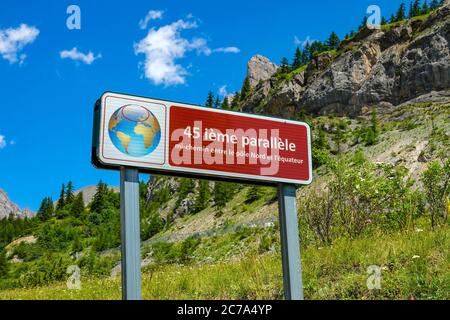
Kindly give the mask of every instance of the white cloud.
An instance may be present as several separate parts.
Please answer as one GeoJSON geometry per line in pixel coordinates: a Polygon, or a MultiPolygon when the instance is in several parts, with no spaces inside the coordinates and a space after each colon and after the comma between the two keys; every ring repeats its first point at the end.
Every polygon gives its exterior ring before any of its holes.
{"type": "Polygon", "coordinates": [[[151,28],[145,38],[135,45],[135,54],[145,54],[145,60],[143,64],[145,77],[151,80],[154,84],[158,85],[163,84],[167,86],[170,85],[184,84],[187,73],[186,69],[181,65],[176,63],[176,60],[183,58],[188,51],[196,50],[200,53],[208,52],[205,39],[199,38],[190,41],[182,37],[180,32],[184,30],[197,28],[197,22],[179,20],[171,24],[163,26],[157,29],[151,28]]]}
{"type": "Polygon", "coordinates": [[[5,136],[1,135],[0,136],[0,149],[1,149],[5,148],[7,144],[5,136]]]}
{"type": "Polygon", "coordinates": [[[311,44],[317,40],[315,40],[311,39],[310,36],[307,36],[305,40],[302,40],[300,39],[296,36],[294,36],[294,43],[295,45],[300,47],[303,48],[308,44],[311,44]]]}
{"type": "Polygon", "coordinates": [[[226,97],[228,95],[227,86],[228,85],[224,85],[220,87],[219,90],[219,95],[223,97],[226,97]]]}
{"type": "Polygon", "coordinates": [[[142,29],[146,29],[148,25],[148,24],[151,20],[155,20],[162,19],[164,12],[165,11],[154,10],[150,10],[147,14],[145,18],[140,20],[139,23],[139,27],[142,29]]]}
{"type": "Polygon", "coordinates": [[[90,51],[86,54],[85,54],[81,52],[75,47],[69,51],[68,50],[64,50],[60,52],[60,57],[63,59],[67,58],[70,59],[77,61],[81,61],[89,65],[91,64],[96,60],[102,57],[101,54],[95,55],[90,51]]]}
{"type": "Polygon", "coordinates": [[[176,61],[185,57],[186,53],[193,51],[208,56],[216,52],[220,52],[224,53],[231,52],[235,53],[240,51],[238,48],[232,47],[213,49],[209,48],[206,39],[199,37],[188,40],[181,35],[181,31],[198,28],[197,22],[180,19],[180,20],[158,28],[151,28],[146,36],[138,43],[134,45],[135,54],[145,54],[145,59],[142,64],[144,69],[144,75],[155,84],[168,86],[172,85],[185,84],[188,73],[185,67],[176,61]]]}
{"type": "Polygon", "coordinates": [[[22,64],[27,55],[23,54],[18,55],[25,46],[34,42],[38,36],[40,32],[37,28],[23,24],[22,24],[17,28],[0,29],[0,53],[3,58],[7,60],[11,63],[15,63],[18,62],[22,64]]]}
{"type": "Polygon", "coordinates": [[[239,53],[240,51],[240,49],[236,47],[222,47],[213,50],[214,52],[223,53],[239,53]]]}

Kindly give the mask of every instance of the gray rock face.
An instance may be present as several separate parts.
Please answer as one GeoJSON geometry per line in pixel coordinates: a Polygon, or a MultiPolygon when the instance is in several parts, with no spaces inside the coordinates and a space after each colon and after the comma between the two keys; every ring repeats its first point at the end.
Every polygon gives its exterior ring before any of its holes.
{"type": "Polygon", "coordinates": [[[12,202],[4,191],[0,189],[0,219],[8,218],[11,213],[15,218],[23,218],[27,217],[29,218],[33,217],[33,214],[31,210],[25,209],[24,210],[20,209],[17,205],[12,202]]]}
{"type": "Polygon", "coordinates": [[[363,30],[354,39],[342,43],[335,57],[330,53],[324,53],[314,58],[304,72],[297,74],[294,78],[280,82],[271,77],[257,84],[253,93],[245,102],[243,111],[279,115],[291,117],[303,110],[313,114],[336,114],[354,116],[360,113],[361,109],[373,106],[395,106],[411,101],[415,101],[432,93],[433,99],[441,98],[448,102],[450,87],[450,3],[432,14],[424,21],[418,20],[399,23],[386,30],[363,30]]]}
{"type": "Polygon", "coordinates": [[[277,66],[268,59],[260,55],[256,55],[252,57],[248,63],[247,70],[247,76],[249,80],[251,86],[256,87],[260,81],[264,81],[269,79],[277,70],[277,66]]]}

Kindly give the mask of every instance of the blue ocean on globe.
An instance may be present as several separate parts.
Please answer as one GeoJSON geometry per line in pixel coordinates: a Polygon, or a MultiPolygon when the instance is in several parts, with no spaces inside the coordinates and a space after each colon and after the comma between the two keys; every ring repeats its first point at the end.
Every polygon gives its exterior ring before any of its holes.
{"type": "Polygon", "coordinates": [[[127,155],[135,157],[142,157],[148,155],[154,151],[159,144],[161,137],[161,132],[159,123],[155,116],[146,108],[138,105],[126,105],[116,110],[110,119],[108,128],[111,141],[118,150],[127,155]]]}

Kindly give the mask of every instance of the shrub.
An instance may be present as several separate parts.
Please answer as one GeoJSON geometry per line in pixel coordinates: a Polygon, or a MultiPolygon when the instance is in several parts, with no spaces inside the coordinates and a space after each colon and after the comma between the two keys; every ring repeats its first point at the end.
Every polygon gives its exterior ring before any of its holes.
{"type": "Polygon", "coordinates": [[[448,210],[447,206],[450,190],[450,158],[442,165],[437,161],[432,162],[423,173],[421,179],[424,187],[428,208],[430,212],[431,224],[433,229],[442,222],[447,222],[448,210]]]}

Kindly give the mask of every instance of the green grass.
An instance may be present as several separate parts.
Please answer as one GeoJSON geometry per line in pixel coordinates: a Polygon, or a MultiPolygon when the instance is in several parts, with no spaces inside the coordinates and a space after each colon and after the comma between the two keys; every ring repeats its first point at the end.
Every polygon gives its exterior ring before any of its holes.
{"type": "MultiPolygon", "coordinates": [[[[302,260],[305,297],[310,299],[450,299],[450,274],[449,269],[450,253],[448,245],[450,241],[450,229],[447,225],[434,232],[426,230],[417,230],[399,234],[387,235],[382,234],[352,241],[343,239],[337,241],[331,246],[322,248],[310,247],[302,249],[302,260]],[[368,277],[367,268],[372,265],[381,266],[381,290],[368,290],[366,283],[368,277]]],[[[212,264],[172,265],[149,267],[143,271],[142,292],[144,299],[282,299],[282,283],[281,260],[279,253],[261,255],[253,255],[231,261],[212,264]]],[[[120,279],[82,277],[82,290],[67,290],[65,283],[56,283],[48,286],[0,291],[0,299],[121,299],[120,279]]]]}

